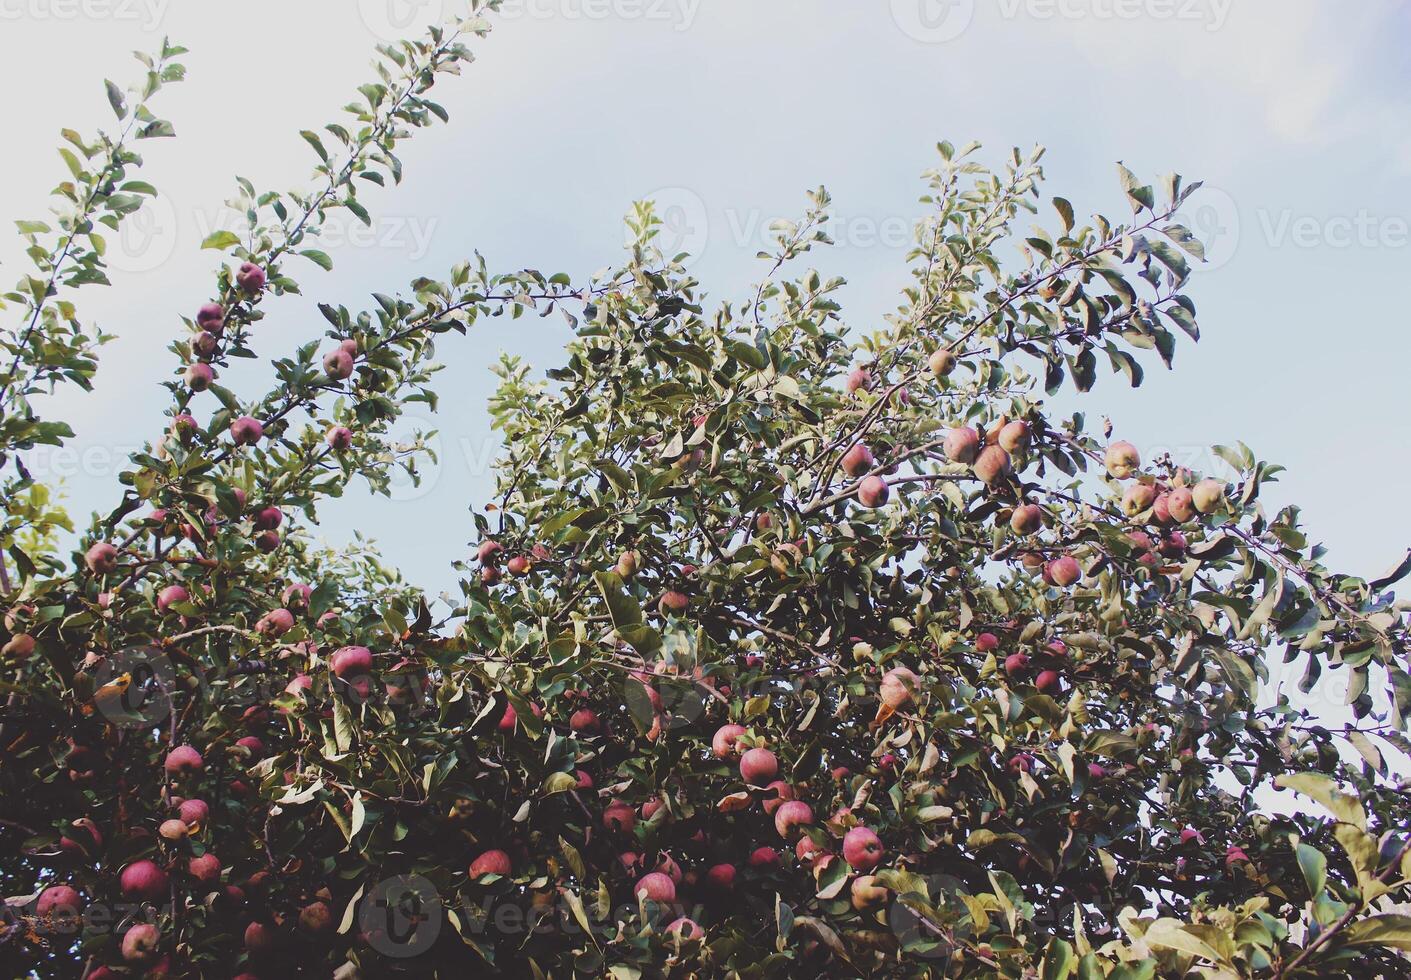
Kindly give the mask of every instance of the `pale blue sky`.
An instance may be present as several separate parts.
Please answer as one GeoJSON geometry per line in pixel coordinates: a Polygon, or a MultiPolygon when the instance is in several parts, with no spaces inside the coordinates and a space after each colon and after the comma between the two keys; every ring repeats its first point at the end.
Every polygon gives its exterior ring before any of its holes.
{"type": "MultiPolygon", "coordinates": [[[[1408,318],[1398,299],[1411,262],[1411,5],[1393,0],[1334,5],[1303,0],[867,0],[520,0],[465,75],[436,90],[453,119],[406,145],[406,185],[366,197],[377,221],[372,238],[330,242],[337,270],[305,275],[306,296],[269,307],[263,352],[280,355],[323,329],[314,301],[366,305],[370,290],[395,291],[417,274],[437,275],[478,248],[494,267],[584,273],[617,261],[630,200],[660,191],[690,243],[705,249],[694,268],[714,297],[739,296],[758,269],[753,257],[770,218],[796,214],[807,188],[826,183],[835,197],[840,247],[816,258],[823,270],[848,276],[849,322],[862,330],[893,306],[904,277],[905,233],[938,139],[981,140],[995,162],[1013,145],[1046,144],[1049,192],[1120,218],[1125,210],[1112,165],[1120,158],[1145,178],[1174,169],[1215,189],[1191,222],[1213,239],[1214,266],[1194,283],[1206,340],[1181,347],[1173,375],[1150,363],[1147,385],[1133,394],[1109,377],[1083,403],[1149,452],[1166,447],[1202,465],[1201,446],[1243,438],[1261,455],[1291,468],[1270,500],[1296,500],[1340,567],[1378,574],[1411,544],[1411,517],[1400,497],[1411,476],[1404,408],[1408,318]]],[[[87,292],[82,305],[121,339],[107,349],[95,394],[66,393],[55,410],[78,430],[71,457],[35,460],[37,472],[63,481],[76,513],[112,506],[121,454],[162,428],[167,340],[208,293],[214,253],[196,251],[239,172],[263,187],[298,187],[309,178],[310,153],[296,132],[332,119],[367,73],[369,47],[395,14],[415,20],[443,4],[379,0],[246,0],[237,7],[183,0],[0,0],[0,73],[9,133],[0,215],[40,217],[43,192],[59,179],[57,128],[105,123],[102,77],[131,78],[129,49],[155,47],[163,32],[191,47],[189,79],[161,102],[180,139],[150,145],[147,177],[167,195],[146,226],[154,236],[118,247],[113,290],[87,292]]],[[[494,381],[486,367],[502,347],[549,367],[566,335],[560,320],[519,320],[443,346],[442,465],[425,490],[392,502],[358,493],[323,510],[325,535],[336,544],[360,526],[411,579],[439,592],[455,582],[449,566],[473,535],[466,507],[486,501],[493,447],[483,405],[494,381]]],[[[254,373],[226,376],[245,397],[264,390],[254,373]]],[[[0,256],[15,279],[18,247],[5,241],[0,256]]]]}

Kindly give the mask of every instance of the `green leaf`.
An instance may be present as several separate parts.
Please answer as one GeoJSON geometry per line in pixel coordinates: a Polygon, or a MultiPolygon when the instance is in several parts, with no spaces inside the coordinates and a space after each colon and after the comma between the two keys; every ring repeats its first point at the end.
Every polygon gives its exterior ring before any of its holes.
{"type": "Polygon", "coordinates": [[[324,252],[316,249],[309,249],[298,252],[298,254],[309,259],[326,271],[331,271],[334,264],[332,258],[324,252]]]}
{"type": "Polygon", "coordinates": [[[614,572],[606,571],[593,574],[607,605],[614,628],[620,633],[624,630],[643,624],[643,614],[640,605],[625,589],[623,580],[614,572]]]}
{"type": "Polygon", "coordinates": [[[201,249],[208,249],[225,250],[240,244],[240,238],[230,231],[215,231],[202,242],[201,249]]]}
{"type": "Polygon", "coordinates": [[[1353,922],[1342,934],[1341,939],[1342,944],[1348,946],[1379,946],[1411,951],[1411,916],[1389,913],[1370,916],[1353,922]]]}
{"type": "Polygon", "coordinates": [[[1310,893],[1315,899],[1322,894],[1326,886],[1327,866],[1326,856],[1311,846],[1300,842],[1295,847],[1296,858],[1310,893]]]}
{"type": "Polygon", "coordinates": [[[1282,774],[1275,779],[1276,787],[1290,789],[1309,797],[1325,806],[1337,820],[1350,824],[1360,830],[1366,831],[1366,814],[1357,799],[1340,792],[1335,781],[1331,777],[1317,773],[1282,774]]]}

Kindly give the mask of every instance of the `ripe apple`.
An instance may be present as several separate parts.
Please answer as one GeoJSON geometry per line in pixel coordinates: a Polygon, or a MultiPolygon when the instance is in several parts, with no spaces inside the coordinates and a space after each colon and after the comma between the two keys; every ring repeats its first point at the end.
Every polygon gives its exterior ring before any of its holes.
{"type": "Polygon", "coordinates": [[[1024,452],[1028,450],[1031,440],[1031,429],[1029,423],[1023,420],[1016,420],[1008,423],[999,430],[997,441],[1000,447],[1011,453],[1024,452]]]}
{"type": "Polygon", "coordinates": [[[684,615],[688,608],[690,601],[688,596],[680,591],[668,590],[661,597],[658,604],[658,608],[662,615],[672,615],[679,616],[684,615]]]}
{"type": "Polygon", "coordinates": [[[232,422],[229,432],[237,445],[251,446],[257,444],[263,436],[263,426],[259,421],[249,416],[243,416],[232,422]]]}
{"type": "Polygon", "coordinates": [[[668,934],[677,936],[686,941],[703,939],[704,931],[700,925],[693,920],[683,916],[675,920],[668,925],[666,930],[668,934]]]}
{"type": "Polygon", "coordinates": [[[161,941],[161,933],[156,925],[149,923],[138,923],[130,928],[124,935],[121,944],[121,956],[125,962],[136,964],[147,963],[155,957],[157,949],[161,941]]]}
{"type": "Polygon", "coordinates": [[[856,478],[871,470],[875,464],[875,459],[869,448],[862,441],[853,444],[843,456],[840,465],[844,472],[850,477],[856,478]]]}
{"type": "Polygon", "coordinates": [[[980,452],[973,465],[975,474],[988,486],[992,486],[1009,475],[1012,470],[1012,462],[1009,453],[997,445],[987,447],[980,452]]]}
{"type": "Polygon", "coordinates": [[[1157,490],[1152,484],[1136,483],[1128,487],[1124,493],[1121,503],[1121,510],[1127,517],[1135,517],[1153,507],[1157,499],[1157,490]]]}
{"type": "Polygon", "coordinates": [[[1020,676],[1026,672],[1030,659],[1025,653],[1015,653],[1010,655],[1005,659],[1004,666],[1006,673],[1011,677],[1016,677],[1020,676]]]}
{"type": "Polygon", "coordinates": [[[354,368],[354,361],[352,355],[340,347],[330,352],[324,357],[323,364],[325,374],[333,381],[343,381],[352,375],[354,368]]]}
{"type": "Polygon", "coordinates": [[[252,921],[246,926],[243,939],[245,948],[252,953],[260,953],[268,950],[273,946],[275,937],[271,928],[260,922],[252,921]]]}
{"type": "Polygon", "coordinates": [[[255,529],[260,531],[277,529],[282,523],[284,516],[281,509],[276,506],[268,506],[256,512],[253,518],[253,525],[255,529]]]}
{"type": "Polygon", "coordinates": [[[906,666],[898,666],[888,671],[884,676],[881,683],[879,693],[884,704],[893,709],[898,709],[911,702],[919,681],[917,675],[906,666]]]}
{"type": "Polygon", "coordinates": [[[621,554],[618,559],[615,568],[616,573],[625,580],[633,578],[640,568],[641,558],[638,552],[629,550],[621,554]]]}
{"type": "Polygon", "coordinates": [[[17,633],[0,649],[0,653],[9,658],[21,659],[29,657],[34,651],[36,642],[32,636],[26,633],[17,633]]]}
{"type": "Polygon", "coordinates": [[[185,839],[190,833],[190,827],[182,820],[175,818],[165,820],[159,825],[158,832],[163,839],[174,842],[185,839]]]}
{"type": "Polygon", "coordinates": [[[256,627],[257,634],[279,637],[293,628],[295,624],[295,618],[289,610],[280,608],[270,611],[257,622],[256,627]]]}
{"type": "Polygon", "coordinates": [[[208,303],[200,307],[196,315],[196,323],[203,330],[217,335],[223,330],[225,314],[223,307],[216,303],[208,303]]]}
{"type": "Polygon", "coordinates": [[[1123,480],[1130,478],[1139,471],[1141,464],[1140,453],[1134,445],[1125,441],[1119,441],[1109,444],[1105,454],[1105,464],[1107,471],[1114,479],[1123,480]]]}
{"type": "Polygon", "coordinates": [[[1061,685],[1061,677],[1055,670],[1046,670],[1039,673],[1035,681],[1035,685],[1041,693],[1050,694],[1054,694],[1059,692],[1061,685]]]}
{"type": "Polygon", "coordinates": [[[194,335],[191,340],[192,351],[199,357],[206,358],[212,357],[218,352],[220,340],[216,333],[201,331],[194,335]]]}
{"type": "Polygon", "coordinates": [[[774,813],[775,827],[780,836],[786,840],[793,840],[807,826],[814,822],[814,813],[807,803],[796,800],[789,800],[782,803],[774,813]]]}
{"type": "Polygon", "coordinates": [[[603,822],[606,829],[626,834],[632,831],[636,822],[636,812],[632,806],[622,801],[618,800],[610,803],[605,809],[603,815],[603,822]]]}
{"type": "Polygon", "coordinates": [[[143,859],[132,863],[124,867],[120,874],[119,882],[122,893],[127,898],[134,901],[158,901],[168,894],[168,878],[165,872],[152,861],[143,859]]]}
{"type": "Polygon", "coordinates": [[[865,826],[858,826],[848,831],[843,840],[843,857],[854,870],[865,872],[871,872],[880,864],[884,853],[882,842],[875,832],[865,826]]]}
{"type": "Polygon", "coordinates": [[[602,729],[601,721],[593,710],[587,708],[583,708],[576,711],[571,715],[569,724],[572,731],[582,735],[591,735],[598,734],[602,729]]]}
{"type": "Polygon", "coordinates": [[[1055,585],[1061,587],[1068,587],[1079,581],[1082,575],[1082,570],[1077,560],[1070,556],[1063,556],[1047,563],[1045,567],[1045,577],[1055,585]]]}
{"type": "Polygon", "coordinates": [[[763,801],[763,808],[767,815],[774,815],[784,802],[796,799],[796,794],[793,786],[783,780],[775,780],[767,785],[765,789],[768,794],[763,801]]]}
{"type": "Polygon", "coordinates": [[[264,288],[266,284],[266,270],[251,262],[247,261],[241,264],[235,276],[236,282],[246,293],[253,296],[259,294],[264,288]]]}
{"type": "Polygon", "coordinates": [[[503,876],[511,875],[512,869],[511,860],[506,852],[501,850],[487,850],[476,858],[469,867],[469,874],[471,878],[479,878],[491,874],[503,876]]]}
{"type": "Polygon", "coordinates": [[[928,365],[933,374],[938,378],[945,377],[952,373],[957,363],[955,355],[946,348],[939,348],[929,356],[928,365]]]}
{"type": "Polygon", "coordinates": [[[353,438],[352,430],[345,426],[338,425],[329,429],[325,437],[326,442],[334,451],[339,452],[345,451],[351,446],[353,438]]]}
{"type": "Polygon", "coordinates": [[[739,766],[740,774],[747,784],[755,786],[763,786],[774,779],[778,772],[778,760],[772,751],[762,748],[752,748],[745,752],[741,758],[739,766]]]}
{"type": "Polygon", "coordinates": [[[207,391],[214,379],[214,372],[208,363],[197,362],[188,366],[184,374],[185,383],[194,392],[200,392],[207,391]]]}
{"type": "Polygon", "coordinates": [[[734,888],[737,870],[733,864],[721,863],[713,866],[706,871],[705,880],[709,886],[722,891],[729,891],[734,888]]]}
{"type": "Polygon", "coordinates": [[[724,759],[738,754],[737,740],[747,731],[743,726],[736,724],[726,724],[717,729],[712,739],[712,750],[716,757],[724,759]]]}
{"type": "Polygon", "coordinates": [[[1193,506],[1200,514],[1211,514],[1224,505],[1226,488],[1224,483],[1213,479],[1203,479],[1191,490],[1193,506]]]}
{"type": "Polygon", "coordinates": [[[1043,528],[1043,511],[1037,504],[1027,503],[1015,508],[1012,514],[1010,524],[1011,528],[1016,534],[1027,535],[1036,533],[1043,528]]]}
{"type": "Polygon", "coordinates": [[[164,765],[167,774],[183,776],[201,772],[204,766],[201,755],[194,747],[187,745],[182,745],[174,748],[167,754],[164,765]]]}
{"type": "Polygon", "coordinates": [[[490,566],[497,565],[504,551],[503,545],[496,541],[490,540],[482,543],[477,550],[477,559],[483,565],[490,566]]]}
{"type": "Polygon", "coordinates": [[[532,564],[529,558],[523,555],[514,555],[506,564],[506,569],[511,575],[520,576],[526,575],[532,569],[532,564]]]}
{"type": "Polygon", "coordinates": [[[827,853],[823,847],[806,834],[799,838],[795,846],[795,856],[801,862],[811,862],[827,853]]]}
{"type": "Polygon", "coordinates": [[[1180,487],[1171,491],[1166,497],[1166,507],[1171,519],[1177,523],[1185,523],[1194,519],[1197,512],[1194,502],[1192,490],[1185,487],[1180,487]]]}
{"type": "Polygon", "coordinates": [[[857,489],[857,499],[862,506],[869,508],[877,508],[883,506],[888,501],[890,494],[890,488],[882,478],[874,475],[869,476],[862,480],[857,489]]]}
{"type": "Polygon", "coordinates": [[[871,387],[872,379],[870,373],[866,368],[854,368],[848,375],[845,384],[845,390],[849,395],[861,390],[866,390],[871,387]]]}
{"type": "Polygon", "coordinates": [[[974,463],[978,457],[980,450],[980,434],[976,428],[969,426],[964,426],[949,431],[944,440],[944,450],[947,457],[953,462],[968,465],[974,463]]]}
{"type": "Polygon", "coordinates": [[[650,872],[639,879],[633,891],[635,895],[656,903],[667,905],[674,903],[676,898],[676,885],[668,875],[658,872],[650,872]]]}
{"type": "Polygon", "coordinates": [[[748,864],[752,867],[760,869],[778,868],[780,861],[779,855],[773,847],[763,846],[753,850],[748,859],[748,864]]]}
{"type": "Polygon", "coordinates": [[[209,884],[219,880],[222,868],[220,860],[212,853],[208,852],[200,856],[191,858],[188,863],[188,870],[192,877],[204,884],[209,884]]]}
{"type": "Polygon", "coordinates": [[[54,919],[71,922],[82,912],[84,905],[82,898],[77,890],[67,885],[55,885],[47,888],[42,891],[35,905],[35,914],[42,920],[54,919]]]}
{"type": "Polygon", "coordinates": [[[313,901],[301,908],[298,918],[300,928],[309,933],[317,934],[326,932],[334,926],[332,911],[324,901],[313,901]]]}
{"type": "Polygon", "coordinates": [[[105,542],[98,542],[91,546],[85,554],[85,562],[90,571],[99,574],[109,574],[115,570],[117,566],[118,551],[112,544],[105,542]]]}
{"type": "Polygon", "coordinates": [[[877,876],[868,874],[860,876],[853,880],[850,887],[851,903],[854,909],[860,912],[881,907],[887,900],[889,892],[881,883],[877,876]]]}
{"type": "Polygon", "coordinates": [[[341,678],[361,676],[371,672],[373,661],[372,652],[367,647],[355,646],[341,648],[334,652],[330,659],[330,668],[335,676],[341,678]]]}

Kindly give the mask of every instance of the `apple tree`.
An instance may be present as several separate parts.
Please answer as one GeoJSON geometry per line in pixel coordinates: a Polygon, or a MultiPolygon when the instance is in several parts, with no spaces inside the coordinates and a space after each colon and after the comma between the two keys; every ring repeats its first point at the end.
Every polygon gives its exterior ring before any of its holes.
{"type": "Polygon", "coordinates": [[[240,394],[220,377],[283,323],[281,301],[332,260],[317,244],[330,213],[370,220],[357,189],[400,182],[399,143],[447,115],[428,91],[464,66],[499,5],[488,0],[469,18],[379,51],[376,74],[341,121],[303,134],[317,157],[312,189],[277,193],[240,180],[235,205],[246,224],[203,243],[222,257],[207,294],[174,311],[169,415],[124,472],[112,512],[93,516],[72,553],[27,554],[15,537],[35,516],[23,451],[72,434],[37,414],[56,383],[88,384],[104,334],[79,320],[70,293],[104,279],[101,236],[156,190],[137,179],[132,139],[172,133],[147,102],[182,73],[167,45],[133,94],[108,85],[122,133],[90,141],[69,132],[59,223],[20,222],[36,267],[5,300],[6,572],[0,774],[1,959],[18,975],[110,977],[394,977],[1267,977],[1406,976],[1411,937],[1404,730],[1411,701],[1405,609],[1390,590],[1411,561],[1374,580],[1330,571],[1292,506],[1265,507],[1280,470],[1241,444],[1213,449],[1204,473],[1143,450],[1140,433],[1062,409],[1102,382],[1135,385],[1200,335],[1188,287],[1203,250],[1175,216],[1200,186],[1171,176],[1151,186],[1119,167],[1123,217],[1080,217],[1069,201],[1044,194],[1040,150],[984,164],[978,147],[941,143],[924,191],[904,295],[884,323],[848,324],[835,280],[805,265],[829,240],[826,190],[777,235],[760,281],[714,300],[660,244],[649,204],[628,215],[634,243],[619,266],[585,280],[532,270],[495,274],[480,257],[361,303],[320,302],[325,329],[270,365],[269,391],[240,394]],[[489,412],[504,441],[495,497],[470,512],[455,601],[425,596],[359,540],[336,552],[313,543],[320,503],[360,483],[385,492],[398,469],[416,475],[429,450],[391,434],[408,404],[436,405],[437,348],[496,316],[535,319],[566,337],[559,365],[544,373],[504,356],[489,412]],[[1293,676],[1303,690],[1345,689],[1345,709],[1310,712],[1273,683],[1293,676]]]}

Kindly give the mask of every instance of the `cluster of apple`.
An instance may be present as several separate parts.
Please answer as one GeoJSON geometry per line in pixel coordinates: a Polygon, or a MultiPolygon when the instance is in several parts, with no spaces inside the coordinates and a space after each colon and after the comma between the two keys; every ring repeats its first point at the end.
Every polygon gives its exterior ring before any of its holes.
{"type": "MultiPolygon", "coordinates": [[[[184,374],[185,383],[192,392],[206,391],[214,381],[215,374],[210,362],[219,353],[221,341],[226,326],[227,310],[219,303],[212,302],[202,306],[195,317],[196,333],[191,342],[191,350],[198,359],[188,365],[184,374]]],[[[248,298],[256,298],[263,292],[267,280],[265,269],[249,261],[241,264],[235,276],[237,286],[248,298]]]]}

